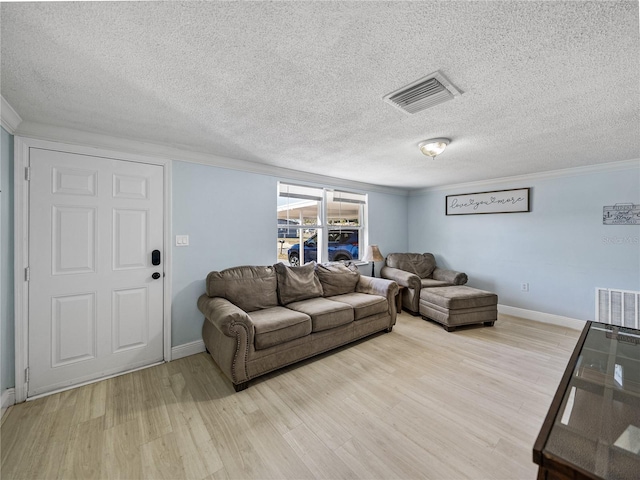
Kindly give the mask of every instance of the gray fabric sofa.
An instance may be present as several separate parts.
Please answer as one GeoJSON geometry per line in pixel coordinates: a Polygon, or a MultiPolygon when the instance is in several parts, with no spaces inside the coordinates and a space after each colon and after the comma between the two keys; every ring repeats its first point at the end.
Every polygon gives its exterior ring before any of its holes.
{"type": "Polygon", "coordinates": [[[402,307],[413,315],[420,315],[420,293],[423,288],[442,287],[466,284],[468,279],[466,273],[438,268],[434,256],[430,253],[392,253],[387,256],[383,267],[380,273],[381,277],[395,281],[399,285],[405,287],[402,291],[402,307]]]}
{"type": "Polygon", "coordinates": [[[381,331],[391,331],[396,321],[396,306],[397,284],[390,280],[361,276],[357,271],[342,265],[327,266],[310,264],[300,267],[288,267],[281,263],[273,266],[242,266],[209,273],[206,280],[206,292],[198,299],[198,307],[205,317],[202,333],[206,349],[237,391],[243,390],[251,379],[280,368],[381,331]]]}

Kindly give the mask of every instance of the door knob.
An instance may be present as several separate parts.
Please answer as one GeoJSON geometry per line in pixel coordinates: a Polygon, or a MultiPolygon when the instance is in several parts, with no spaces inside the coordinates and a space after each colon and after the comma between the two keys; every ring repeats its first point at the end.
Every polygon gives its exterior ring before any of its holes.
{"type": "Polygon", "coordinates": [[[152,274],[152,278],[155,279],[159,279],[161,275],[159,272],[155,272],[152,274]]]}

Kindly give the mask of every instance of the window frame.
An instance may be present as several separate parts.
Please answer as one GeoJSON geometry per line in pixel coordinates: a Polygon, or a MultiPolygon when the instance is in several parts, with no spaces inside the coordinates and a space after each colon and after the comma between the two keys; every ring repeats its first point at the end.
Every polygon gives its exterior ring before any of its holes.
{"type": "Polygon", "coordinates": [[[300,184],[283,181],[277,181],[277,211],[276,220],[278,231],[283,228],[283,224],[277,223],[285,218],[280,218],[278,214],[283,210],[291,210],[291,208],[283,209],[280,203],[280,198],[296,198],[303,199],[305,190],[320,192],[317,197],[318,205],[318,212],[316,224],[304,224],[304,217],[302,213],[295,219],[287,215],[285,229],[298,229],[297,243],[303,251],[299,252],[300,265],[304,265],[304,230],[314,230],[317,237],[316,263],[329,263],[329,233],[334,231],[349,230],[354,230],[358,232],[358,257],[347,261],[359,264],[367,263],[360,261],[364,253],[363,246],[367,240],[368,234],[368,205],[369,197],[367,193],[354,191],[333,187],[300,184]],[[345,218],[339,217],[340,223],[330,223],[329,206],[331,202],[357,204],[357,215],[358,225],[343,223],[345,218]],[[291,187],[299,192],[282,195],[282,187],[291,187]],[[299,226],[288,223],[292,220],[299,221],[299,226]],[[336,201],[335,196],[336,192],[340,200],[336,201]]]}

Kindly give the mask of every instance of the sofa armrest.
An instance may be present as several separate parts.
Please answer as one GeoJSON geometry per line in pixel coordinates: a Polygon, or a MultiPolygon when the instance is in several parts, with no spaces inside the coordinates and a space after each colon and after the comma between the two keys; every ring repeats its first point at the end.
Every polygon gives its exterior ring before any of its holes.
{"type": "Polygon", "coordinates": [[[436,267],[432,274],[432,278],[435,280],[444,281],[453,285],[463,285],[467,283],[468,279],[467,275],[464,273],[451,270],[443,269],[436,267]]]}
{"type": "Polygon", "coordinates": [[[370,277],[361,275],[356,287],[356,292],[381,296],[386,298],[388,305],[388,309],[391,319],[391,327],[395,325],[397,312],[396,307],[396,299],[399,289],[396,282],[388,279],[370,277]]]}
{"type": "Polygon", "coordinates": [[[370,277],[361,275],[357,284],[356,285],[356,292],[377,295],[393,299],[398,292],[398,287],[396,282],[387,279],[370,277]]]}
{"type": "Polygon", "coordinates": [[[204,293],[198,300],[198,307],[205,316],[206,320],[210,322],[225,335],[229,337],[237,337],[237,325],[241,325],[247,333],[249,344],[252,344],[255,332],[255,328],[251,319],[247,313],[226,299],[219,297],[209,297],[204,293]]]}
{"type": "Polygon", "coordinates": [[[250,379],[247,367],[247,359],[255,338],[255,327],[247,313],[226,299],[219,297],[209,297],[205,294],[198,299],[198,307],[205,316],[202,330],[203,340],[208,351],[221,370],[232,382],[237,389],[250,379]]]}
{"type": "Polygon", "coordinates": [[[395,281],[399,285],[417,290],[420,290],[421,286],[421,279],[417,275],[410,272],[398,269],[392,267],[385,266],[381,269],[380,273],[383,278],[389,279],[395,281]]]}

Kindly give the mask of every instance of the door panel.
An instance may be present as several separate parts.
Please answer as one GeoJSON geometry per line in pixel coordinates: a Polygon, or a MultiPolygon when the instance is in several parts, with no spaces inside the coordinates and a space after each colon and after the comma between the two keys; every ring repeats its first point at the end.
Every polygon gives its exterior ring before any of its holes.
{"type": "Polygon", "coordinates": [[[114,291],[112,299],[113,323],[113,353],[136,348],[141,348],[147,345],[148,333],[148,291],[145,287],[114,291]],[[139,319],[146,319],[140,322],[139,319]]]}
{"type": "Polygon", "coordinates": [[[53,297],[52,302],[52,333],[51,337],[52,367],[57,367],[95,358],[96,354],[96,340],[95,336],[96,326],[95,293],[82,294],[53,297]]]}
{"type": "Polygon", "coordinates": [[[143,177],[120,175],[114,175],[114,198],[147,199],[148,185],[148,178],[143,177]]]}
{"type": "Polygon", "coordinates": [[[113,269],[116,270],[145,268],[147,263],[147,257],[150,251],[147,239],[148,226],[147,221],[147,210],[142,210],[114,209],[113,224],[113,244],[114,248],[113,257],[114,262],[113,269]]]}
{"type": "Polygon", "coordinates": [[[96,239],[96,208],[90,207],[60,206],[52,205],[52,233],[51,238],[53,255],[52,270],[53,275],[95,273],[96,239]]]}
{"type": "Polygon", "coordinates": [[[52,167],[52,180],[53,186],[52,191],[54,194],[75,195],[84,195],[95,196],[97,185],[97,171],[91,171],[60,167],[52,167]]]}
{"type": "Polygon", "coordinates": [[[156,280],[151,276],[154,271],[162,272],[164,267],[151,265],[151,251],[163,249],[163,167],[154,165],[32,148],[30,154],[29,256],[31,277],[29,284],[29,372],[28,397],[157,362],[163,360],[163,276],[156,280]]]}

